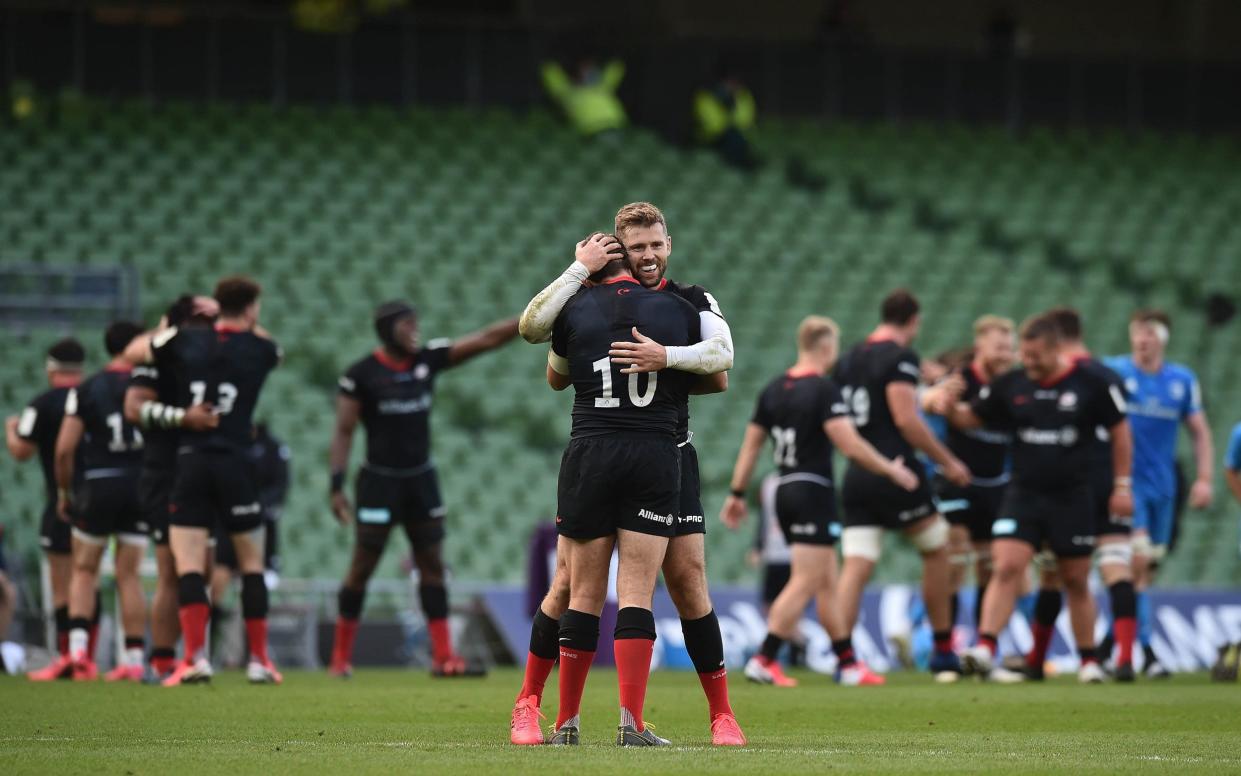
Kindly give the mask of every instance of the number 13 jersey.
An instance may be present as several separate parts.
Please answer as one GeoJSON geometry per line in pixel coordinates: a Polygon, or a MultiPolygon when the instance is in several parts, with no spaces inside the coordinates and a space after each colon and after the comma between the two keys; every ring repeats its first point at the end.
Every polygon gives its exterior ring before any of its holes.
{"type": "Polygon", "coordinates": [[[648,290],[631,278],[619,277],[579,291],[570,299],[554,324],[552,342],[553,354],[568,361],[570,377],[576,393],[572,414],[572,438],[578,438],[628,432],[674,435],[680,414],[686,409],[689,385],[695,376],[673,369],[641,374],[621,374],[622,366],[611,363],[608,353],[614,341],[633,341],[632,328],[664,346],[682,346],[696,343],[700,337],[698,312],[680,296],[648,290]]]}

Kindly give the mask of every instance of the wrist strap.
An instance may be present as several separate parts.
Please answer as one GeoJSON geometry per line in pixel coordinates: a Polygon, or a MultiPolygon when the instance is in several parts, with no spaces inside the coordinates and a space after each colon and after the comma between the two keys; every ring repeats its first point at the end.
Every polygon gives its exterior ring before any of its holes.
{"type": "Polygon", "coordinates": [[[332,471],[330,478],[330,493],[334,494],[342,491],[344,486],[345,476],[345,471],[332,471]]]}
{"type": "Polygon", "coordinates": [[[744,489],[730,489],[730,494],[735,497],[741,499],[745,499],[746,494],[744,489]]]}

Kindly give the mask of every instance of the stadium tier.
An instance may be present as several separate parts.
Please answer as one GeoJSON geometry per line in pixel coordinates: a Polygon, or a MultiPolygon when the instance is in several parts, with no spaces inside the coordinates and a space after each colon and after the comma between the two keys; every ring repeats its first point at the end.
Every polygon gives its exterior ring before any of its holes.
{"type": "MultiPolygon", "coordinates": [[[[679,150],[637,130],[620,143],[584,143],[548,114],[449,109],[329,108],[88,102],[63,121],[0,129],[0,263],[136,267],[147,322],[183,290],[206,291],[220,274],[245,271],[265,283],[263,320],[286,351],[258,412],[293,449],[293,480],[282,533],[285,575],[338,578],[347,564],[349,539],[327,510],[327,449],[336,376],[375,346],[370,314],[377,301],[408,296],[420,307],[424,339],[458,335],[519,312],[529,297],[572,260],[572,245],[592,230],[607,230],[619,204],[651,199],[667,213],[674,241],[670,277],[707,285],[730,320],[738,354],[728,393],[692,401],[694,440],[700,451],[712,578],[743,579],[751,529],[732,534],[714,520],[757,390],[794,359],[794,327],[809,312],[833,316],[850,342],[867,333],[883,293],[902,284],[921,296],[926,320],[918,347],[925,356],[969,342],[971,320],[987,311],[1018,317],[1062,302],[1084,311],[1088,341],[1102,354],[1125,351],[1127,315],[1141,302],[1173,310],[1172,356],[1199,371],[1219,447],[1241,401],[1239,325],[1208,328],[1200,303],[1213,291],[1241,295],[1235,257],[1241,253],[1241,180],[1235,176],[1241,149],[1234,140],[1082,130],[1011,135],[997,129],[940,124],[898,126],[769,121],[758,138],[770,163],[750,176],[725,168],[712,154],[679,150]],[[796,154],[827,179],[822,191],[790,187],[781,162],[796,154]]],[[[556,477],[570,401],[544,385],[545,348],[516,343],[442,376],[433,442],[452,525],[446,549],[457,579],[519,581],[530,528],[554,514],[556,477]]],[[[1221,491],[1211,512],[1189,514],[1163,584],[1241,583],[1233,520],[1221,491]]],[[[0,370],[0,396],[9,414],[41,389],[44,349],[63,330],[35,329],[9,335],[0,370]]],[[[33,553],[42,498],[39,471],[0,458],[6,535],[15,550],[33,553]]],[[[917,557],[894,541],[882,580],[914,580],[917,557]]],[[[102,364],[101,334],[78,328],[95,367],[102,364]]],[[[397,574],[401,553],[389,553],[380,573],[397,574]]]]}

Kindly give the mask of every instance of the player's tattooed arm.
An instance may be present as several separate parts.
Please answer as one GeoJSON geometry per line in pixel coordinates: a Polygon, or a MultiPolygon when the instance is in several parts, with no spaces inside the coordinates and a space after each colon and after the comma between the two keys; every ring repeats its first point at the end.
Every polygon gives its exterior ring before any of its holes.
{"type": "Polygon", "coordinates": [[[358,400],[348,396],[338,395],[336,401],[336,416],[333,433],[329,449],[330,483],[330,505],[334,516],[343,526],[353,522],[353,509],[344,491],[344,483],[354,432],[361,415],[361,404],[358,400]]]}
{"type": "Polygon", "coordinates": [[[518,328],[520,335],[528,342],[534,344],[548,341],[551,337],[554,322],[564,307],[591,274],[603,268],[611,260],[625,257],[623,249],[613,236],[597,232],[576,244],[575,261],[558,277],[542,290],[530,301],[520,317],[518,328]]]}
{"type": "Polygon", "coordinates": [[[450,366],[456,366],[476,356],[497,348],[511,341],[518,334],[518,318],[512,318],[494,323],[483,329],[455,340],[449,345],[448,362],[450,366]]]}
{"type": "Polygon", "coordinates": [[[730,484],[730,492],[720,512],[720,520],[731,529],[739,527],[748,514],[748,507],[745,498],[745,492],[748,487],[759,455],[767,437],[767,430],[752,421],[747,426],[741,447],[736,460],[730,484]]]}

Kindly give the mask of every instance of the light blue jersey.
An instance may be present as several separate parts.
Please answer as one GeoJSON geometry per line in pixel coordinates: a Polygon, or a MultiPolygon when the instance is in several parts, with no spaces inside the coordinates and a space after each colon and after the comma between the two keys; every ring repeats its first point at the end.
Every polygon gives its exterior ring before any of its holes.
{"type": "Polygon", "coordinates": [[[1129,400],[1127,410],[1133,438],[1133,491],[1136,498],[1174,499],[1176,492],[1175,456],[1179,428],[1182,421],[1202,411],[1199,383],[1193,372],[1183,365],[1166,362],[1157,373],[1150,374],[1139,369],[1130,355],[1106,358],[1105,364],[1120,375],[1124,381],[1129,400]]]}

